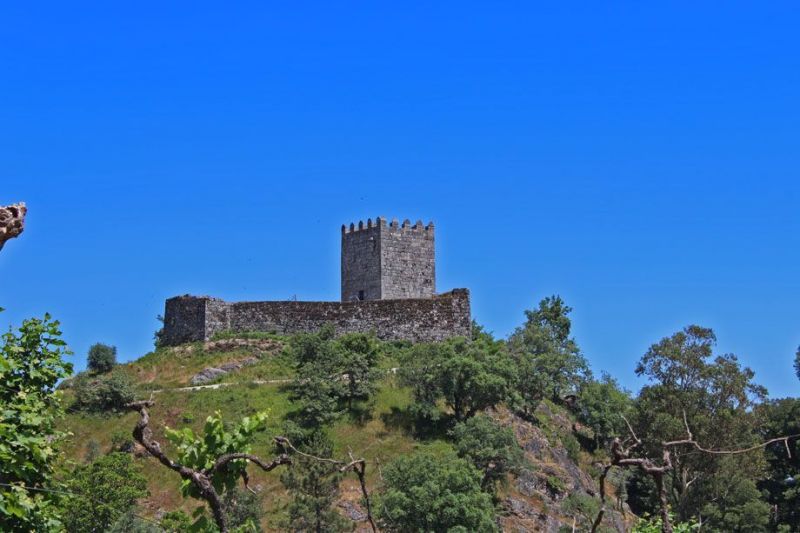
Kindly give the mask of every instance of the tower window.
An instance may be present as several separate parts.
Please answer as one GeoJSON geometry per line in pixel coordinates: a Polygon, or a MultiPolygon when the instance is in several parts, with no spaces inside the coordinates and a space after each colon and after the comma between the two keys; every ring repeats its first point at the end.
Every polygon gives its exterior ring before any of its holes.
{"type": "Polygon", "coordinates": [[[359,290],[358,293],[358,299],[359,301],[363,301],[365,297],[365,295],[364,290],[359,290]]]}

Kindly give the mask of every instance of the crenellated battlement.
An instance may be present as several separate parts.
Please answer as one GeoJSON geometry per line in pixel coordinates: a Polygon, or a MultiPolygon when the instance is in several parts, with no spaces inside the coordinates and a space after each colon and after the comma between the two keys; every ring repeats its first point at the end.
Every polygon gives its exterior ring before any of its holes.
{"type": "Polygon", "coordinates": [[[362,221],[358,221],[358,223],[342,224],[341,229],[342,235],[356,232],[378,228],[388,228],[394,230],[409,230],[430,232],[434,231],[434,224],[431,220],[427,225],[423,224],[422,220],[418,220],[413,225],[409,219],[405,219],[401,224],[398,219],[394,218],[391,222],[387,222],[386,217],[380,216],[373,221],[370,217],[366,222],[362,221]]]}

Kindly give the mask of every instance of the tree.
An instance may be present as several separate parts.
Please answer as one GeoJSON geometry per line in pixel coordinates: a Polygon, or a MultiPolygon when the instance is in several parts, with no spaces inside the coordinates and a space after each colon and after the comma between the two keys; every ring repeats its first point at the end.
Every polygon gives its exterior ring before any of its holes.
{"type": "Polygon", "coordinates": [[[799,380],[800,378],[800,348],[799,346],[795,357],[794,366],[795,372],[799,380]]]}
{"type": "Polygon", "coordinates": [[[95,376],[85,373],[79,374],[74,380],[73,387],[75,398],[72,408],[89,412],[104,412],[121,410],[134,399],[134,386],[130,377],[123,372],[113,371],[109,375],[101,376],[95,376]]]}
{"type": "Polygon", "coordinates": [[[624,419],[619,415],[628,416],[633,407],[633,402],[628,391],[621,388],[616,380],[604,372],[600,380],[588,380],[581,387],[579,395],[578,419],[593,430],[596,448],[608,442],[614,437],[625,433],[624,419]]]}
{"type": "MultiPolygon", "coordinates": [[[[696,440],[709,449],[737,449],[746,448],[758,441],[753,407],[765,398],[766,390],[753,382],[754,374],[751,369],[741,367],[734,354],[714,355],[716,337],[711,329],[692,325],[652,345],[637,364],[636,373],[649,379],[649,384],[642,388],[636,403],[635,429],[643,443],[644,455],[648,457],[660,457],[664,442],[682,440],[689,425],[696,440]]],[[[664,480],[668,487],[667,494],[679,520],[684,521],[699,514],[708,503],[725,501],[720,491],[725,490],[725,473],[734,470],[751,479],[756,479],[764,466],[763,459],[753,455],[732,457],[725,460],[737,462],[735,467],[725,466],[721,457],[696,453],[692,450],[678,447],[672,451],[671,465],[664,480]],[[718,476],[719,482],[710,481],[718,476]]]]}
{"type": "MultiPolygon", "coordinates": [[[[766,447],[765,454],[768,466],[767,475],[758,483],[758,487],[765,492],[767,502],[773,507],[775,514],[775,523],[792,531],[800,531],[800,439],[795,438],[788,442],[789,454],[779,446],[766,447]]],[[[759,406],[759,417],[764,423],[758,430],[762,439],[771,439],[784,435],[800,435],[800,398],[785,398],[770,401],[759,406]]]]}
{"type": "Polygon", "coordinates": [[[514,378],[514,366],[503,344],[483,338],[470,342],[462,338],[455,338],[441,343],[419,344],[412,347],[403,358],[400,373],[402,383],[410,387],[419,412],[435,420],[439,415],[437,403],[440,399],[450,408],[456,421],[464,421],[484,409],[492,407],[509,398],[514,378]]]}
{"type": "Polygon", "coordinates": [[[418,451],[409,455],[398,457],[383,470],[385,488],[381,498],[381,522],[385,531],[400,532],[435,531],[497,531],[491,496],[480,489],[481,473],[467,461],[450,454],[437,455],[427,451],[418,451]]]}
{"type": "Polygon", "coordinates": [[[67,482],[66,488],[70,495],[65,499],[63,507],[63,523],[68,531],[106,531],[125,514],[135,508],[137,499],[148,495],[146,479],[140,466],[136,464],[130,454],[116,452],[101,457],[87,465],[78,467],[72,474],[67,482]]]}
{"type": "Polygon", "coordinates": [[[558,295],[541,300],[537,309],[525,311],[527,321],[510,336],[508,343],[512,354],[516,360],[518,377],[516,382],[522,411],[529,415],[543,398],[549,397],[555,401],[560,401],[565,394],[576,393],[581,385],[591,374],[587,363],[574,339],[570,337],[571,329],[571,321],[568,316],[571,310],[558,295]]]}
{"type": "Polygon", "coordinates": [[[115,346],[108,345],[100,343],[96,343],[89,348],[87,359],[87,366],[90,371],[100,374],[108,372],[116,365],[116,358],[117,350],[115,346]]]}
{"type": "Polygon", "coordinates": [[[470,461],[482,474],[481,486],[485,491],[493,492],[496,483],[502,481],[507,473],[517,471],[524,462],[523,453],[511,428],[503,427],[486,415],[480,414],[462,423],[457,424],[451,432],[455,448],[459,456],[470,461]]]}
{"type": "Polygon", "coordinates": [[[718,459],[729,469],[715,478],[704,478],[701,483],[707,486],[709,481],[718,483],[720,488],[712,491],[703,512],[708,514],[710,531],[731,532],[765,531],[769,517],[769,509],[752,493],[755,488],[747,477],[742,475],[739,464],[733,461],[737,456],[748,455],[777,443],[782,443],[788,451],[790,440],[797,439],[800,435],[786,435],[767,440],[745,448],[723,450],[707,448],[697,441],[684,413],[684,435],[678,439],[661,442],[660,460],[641,453],[643,442],[628,423],[629,437],[623,439],[617,436],[612,442],[610,453],[612,460],[603,466],[599,481],[599,489],[601,505],[591,531],[595,533],[601,525],[606,508],[606,483],[608,475],[613,467],[635,468],[651,478],[656,490],[661,533],[675,533],[669,502],[669,488],[666,482],[670,476],[675,477],[677,471],[673,458],[683,451],[702,457],[707,460],[718,459]]]}
{"type": "Polygon", "coordinates": [[[290,350],[295,362],[296,376],[292,384],[292,399],[299,402],[301,406],[298,415],[299,420],[305,427],[318,428],[334,420],[347,409],[353,410],[358,402],[368,402],[376,390],[379,375],[378,364],[380,356],[380,347],[376,339],[369,335],[358,333],[346,334],[334,340],[332,328],[327,327],[316,333],[299,334],[293,338],[290,350]]]}
{"type": "Polygon", "coordinates": [[[331,507],[339,495],[339,483],[342,477],[336,464],[318,459],[331,459],[333,451],[333,444],[327,436],[317,430],[300,449],[310,456],[299,456],[281,476],[281,481],[293,498],[287,509],[289,517],[285,525],[288,530],[295,531],[333,532],[346,530],[349,522],[331,507]]]}
{"type": "Polygon", "coordinates": [[[58,514],[53,499],[53,465],[60,441],[65,437],[65,433],[55,430],[55,422],[63,413],[60,393],[54,389],[58,380],[69,375],[73,366],[62,359],[70,353],[60,336],[59,323],[46,314],[43,319],[26,319],[16,334],[10,331],[2,336],[0,351],[0,443],[0,479],[3,484],[0,488],[0,531],[13,531],[50,530],[58,527],[58,514]]]}

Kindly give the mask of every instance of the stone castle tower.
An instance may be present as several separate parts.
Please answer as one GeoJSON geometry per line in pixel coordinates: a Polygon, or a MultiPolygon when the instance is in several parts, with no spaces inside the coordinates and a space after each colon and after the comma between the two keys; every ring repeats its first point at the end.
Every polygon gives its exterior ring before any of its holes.
{"type": "Polygon", "coordinates": [[[378,217],[375,222],[370,219],[357,225],[351,223],[349,227],[342,225],[341,266],[341,302],[397,299],[430,298],[436,295],[435,278],[434,227],[432,222],[425,226],[419,221],[412,225],[407,219],[401,226],[395,218],[389,225],[384,217],[378,217]]]}

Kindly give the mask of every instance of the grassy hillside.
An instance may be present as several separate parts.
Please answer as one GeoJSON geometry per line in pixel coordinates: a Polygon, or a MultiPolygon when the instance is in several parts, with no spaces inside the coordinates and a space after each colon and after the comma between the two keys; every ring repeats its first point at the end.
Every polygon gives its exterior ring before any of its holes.
{"type": "MultiPolygon", "coordinates": [[[[151,427],[168,454],[174,457],[174,451],[164,437],[163,427],[189,427],[199,432],[207,416],[219,411],[226,421],[234,422],[257,411],[270,410],[268,429],[258,435],[253,451],[263,457],[275,455],[271,439],[280,434],[284,417],[295,408],[286,389],[293,372],[285,347],[287,339],[264,335],[247,338],[225,338],[210,342],[157,350],[121,367],[135,382],[137,398],[153,397],[157,404],[151,409],[151,427]],[[255,363],[220,377],[207,385],[189,389],[191,378],[205,368],[254,358],[255,363]]],[[[561,525],[569,527],[583,520],[570,495],[594,492],[594,482],[586,473],[591,470],[592,457],[580,448],[573,431],[573,420],[564,408],[545,402],[538,411],[536,424],[524,421],[502,408],[492,414],[503,424],[513,427],[528,459],[529,468],[501,488],[500,505],[504,529],[556,531],[561,525]]],[[[373,491],[380,485],[380,472],[374,465],[382,465],[421,446],[444,453],[452,447],[444,435],[433,435],[423,439],[415,438],[407,411],[411,398],[409,389],[399,386],[391,369],[398,364],[388,353],[380,364],[385,371],[370,416],[357,419],[352,415],[343,416],[331,429],[337,456],[344,457],[348,451],[369,461],[368,484],[373,491]]],[[[62,425],[73,434],[66,445],[64,460],[81,463],[92,449],[108,452],[115,443],[128,439],[139,416],[134,413],[89,414],[69,411],[62,425]]],[[[199,505],[198,501],[182,499],[179,490],[179,476],[142,453],[135,451],[148,479],[150,495],[141,505],[150,516],[177,509],[190,511],[199,505]]],[[[252,480],[267,513],[263,525],[266,530],[276,530],[288,500],[280,479],[280,470],[266,474],[251,468],[252,480]]],[[[358,505],[360,495],[355,478],[344,478],[341,498],[358,505]]],[[[73,392],[67,387],[65,393],[68,406],[73,392]]]]}

